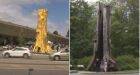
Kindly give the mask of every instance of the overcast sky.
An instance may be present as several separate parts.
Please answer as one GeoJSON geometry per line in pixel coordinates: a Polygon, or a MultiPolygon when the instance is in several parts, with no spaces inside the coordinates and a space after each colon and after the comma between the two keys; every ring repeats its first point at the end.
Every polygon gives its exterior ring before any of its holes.
{"type": "Polygon", "coordinates": [[[36,11],[41,8],[49,9],[48,10],[48,22],[47,20],[48,26],[48,31],[51,32],[55,31],[56,29],[61,35],[65,36],[68,30],[69,15],[69,5],[68,0],[0,0],[0,20],[7,21],[22,25],[34,28],[36,28],[37,24],[37,18],[36,14],[37,15],[36,11]]]}
{"type": "Polygon", "coordinates": [[[88,3],[92,3],[97,1],[99,0],[84,0],[88,2],[88,3]]]}

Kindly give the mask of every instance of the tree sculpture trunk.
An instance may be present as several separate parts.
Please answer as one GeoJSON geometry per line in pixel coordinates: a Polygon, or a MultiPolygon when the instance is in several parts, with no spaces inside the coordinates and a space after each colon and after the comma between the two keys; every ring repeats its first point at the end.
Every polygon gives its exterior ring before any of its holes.
{"type": "Polygon", "coordinates": [[[110,19],[111,14],[110,11],[111,13],[110,8],[112,8],[108,5],[104,5],[101,3],[99,3],[98,7],[97,24],[96,33],[94,43],[94,50],[93,57],[87,68],[87,70],[94,71],[95,71],[97,67],[100,68],[100,65],[98,65],[96,66],[97,63],[96,62],[97,58],[100,62],[101,60],[104,61],[115,63],[112,59],[111,57],[110,42],[110,37],[109,39],[110,35],[110,31],[111,17],[110,19]]]}
{"type": "Polygon", "coordinates": [[[39,9],[38,12],[38,23],[36,31],[36,38],[35,45],[33,51],[33,52],[38,53],[45,53],[50,54],[51,50],[52,50],[50,46],[48,45],[47,34],[47,19],[48,11],[45,9],[39,9]]]}

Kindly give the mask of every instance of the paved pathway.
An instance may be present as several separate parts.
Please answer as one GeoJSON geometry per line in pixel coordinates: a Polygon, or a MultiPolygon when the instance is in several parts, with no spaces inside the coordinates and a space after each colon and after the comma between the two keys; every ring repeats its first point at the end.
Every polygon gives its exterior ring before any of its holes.
{"type": "Polygon", "coordinates": [[[132,71],[134,72],[105,72],[107,73],[103,72],[96,72],[82,71],[76,71],[78,72],[74,71],[71,71],[70,75],[139,75],[139,72],[135,71],[136,72],[132,71]]]}

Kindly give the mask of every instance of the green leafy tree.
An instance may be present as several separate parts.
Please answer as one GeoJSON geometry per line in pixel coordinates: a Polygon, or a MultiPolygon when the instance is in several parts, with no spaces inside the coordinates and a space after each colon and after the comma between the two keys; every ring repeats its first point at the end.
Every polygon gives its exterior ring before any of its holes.
{"type": "Polygon", "coordinates": [[[70,32],[71,38],[70,36],[71,41],[70,39],[71,45],[70,44],[71,48],[70,46],[71,50],[71,58],[80,58],[86,56],[92,55],[93,51],[93,43],[92,41],[94,36],[93,36],[95,29],[94,31],[95,21],[94,23],[92,22],[96,20],[95,19],[95,17],[91,16],[96,14],[92,11],[95,11],[93,7],[94,6],[90,6],[83,0],[71,0],[71,5],[70,12],[71,16],[70,17],[70,23],[71,29],[70,27],[71,34],[70,32]]]}
{"type": "Polygon", "coordinates": [[[138,56],[139,44],[139,36],[138,38],[139,32],[138,34],[139,30],[139,22],[138,24],[139,16],[138,18],[139,9],[138,0],[127,0],[123,3],[119,3],[121,4],[114,6],[112,11],[115,12],[112,15],[112,24],[111,29],[112,27],[111,35],[111,39],[112,43],[111,44],[113,52],[113,55],[116,56],[127,54],[132,54],[130,55],[138,56]]]}
{"type": "MultiPolygon", "coordinates": [[[[110,4],[112,6],[111,17],[111,37],[110,35],[111,43],[111,50],[112,54],[115,58],[116,62],[120,65],[124,65],[120,62],[117,62],[123,60],[120,58],[130,56],[137,58],[139,57],[139,0],[109,0],[109,2],[104,0],[102,0],[100,1],[106,4],[110,4]],[[125,56],[126,55],[128,56],[125,56]],[[122,57],[119,57],[120,56],[122,57]]],[[[80,62],[79,61],[91,58],[91,57],[93,53],[93,40],[95,35],[96,21],[96,17],[97,17],[95,8],[97,4],[88,5],[84,0],[71,0],[70,15],[70,40],[70,46],[72,63],[74,63],[79,64],[80,62]]],[[[131,60],[126,58],[125,61],[130,60],[128,61],[133,62],[131,60]]],[[[125,70],[126,70],[128,65],[126,64],[125,70]]],[[[133,67],[132,65],[131,67],[135,68],[135,64],[133,67]]],[[[86,62],[82,64],[87,64],[87,62],[86,62]]],[[[136,62],[137,63],[138,61],[136,61],[136,62]]],[[[138,59],[134,59],[136,60],[138,59]]]]}
{"type": "Polygon", "coordinates": [[[59,35],[58,32],[59,31],[54,31],[53,34],[58,35],[59,35]]]}

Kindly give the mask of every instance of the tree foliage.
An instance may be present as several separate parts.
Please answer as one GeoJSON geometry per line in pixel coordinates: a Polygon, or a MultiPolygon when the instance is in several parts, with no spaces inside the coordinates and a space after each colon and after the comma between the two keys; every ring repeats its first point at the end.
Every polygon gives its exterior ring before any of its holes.
{"type": "Polygon", "coordinates": [[[71,45],[70,44],[71,48],[70,46],[71,50],[71,53],[72,57],[76,58],[80,58],[84,56],[88,56],[92,54],[93,48],[93,41],[92,43],[94,29],[93,27],[95,24],[95,22],[93,23],[94,20],[93,19],[94,12],[92,11],[95,11],[93,7],[88,5],[86,1],[85,3],[84,0],[73,0],[71,1],[70,16],[70,27],[71,25],[70,29],[71,33],[70,35],[71,35],[70,37],[71,41],[70,39],[71,45]]]}
{"type": "Polygon", "coordinates": [[[116,56],[127,54],[130,54],[136,56],[140,55],[138,53],[139,49],[138,45],[139,47],[139,16],[138,18],[139,9],[138,0],[126,0],[125,2],[118,5],[114,6],[112,10],[115,13],[112,13],[112,20],[111,31],[112,29],[111,34],[111,41],[112,41],[111,43],[113,55],[116,56]]]}
{"type": "MultiPolygon", "coordinates": [[[[135,57],[138,57],[139,55],[139,0],[123,0],[123,2],[120,2],[120,0],[110,0],[110,3],[112,7],[111,23],[111,37],[110,35],[111,43],[111,49],[112,55],[116,58],[121,55],[131,55],[135,57]]],[[[70,39],[71,58],[73,59],[82,58],[88,56],[92,56],[93,52],[93,40],[95,35],[96,21],[96,12],[95,7],[96,9],[96,4],[94,4],[90,5],[83,0],[71,0],[70,15],[70,37],[71,41],[70,39]]],[[[109,3],[102,0],[102,2],[106,3],[110,4],[109,3]]]]}
{"type": "Polygon", "coordinates": [[[58,32],[59,31],[54,31],[53,34],[58,35],[59,35],[58,32]]]}

